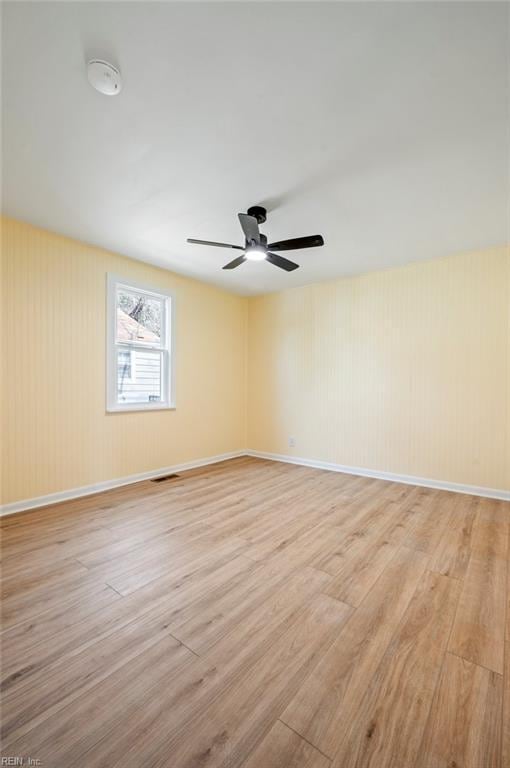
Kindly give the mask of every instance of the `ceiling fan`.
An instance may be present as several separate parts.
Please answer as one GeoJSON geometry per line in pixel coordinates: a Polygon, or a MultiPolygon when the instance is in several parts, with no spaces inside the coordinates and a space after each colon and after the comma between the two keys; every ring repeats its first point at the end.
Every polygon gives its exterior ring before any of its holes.
{"type": "Polygon", "coordinates": [[[235,249],[245,252],[224,266],[223,269],[233,269],[239,266],[247,260],[259,261],[265,260],[274,265],[289,272],[297,269],[299,265],[273,252],[278,251],[294,250],[325,245],[322,235],[314,235],[289,239],[267,244],[267,237],[259,232],[259,224],[266,222],[266,209],[260,206],[254,206],[249,208],[246,214],[242,213],[237,214],[245,237],[245,245],[241,246],[224,243],[188,238],[186,242],[197,244],[235,249]]]}

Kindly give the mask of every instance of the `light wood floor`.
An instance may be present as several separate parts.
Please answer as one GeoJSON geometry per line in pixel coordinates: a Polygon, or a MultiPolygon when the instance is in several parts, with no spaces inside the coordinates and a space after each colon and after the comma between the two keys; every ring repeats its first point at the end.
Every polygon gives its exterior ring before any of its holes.
{"type": "Polygon", "coordinates": [[[510,766],[510,628],[505,624],[508,613],[510,504],[501,502],[253,459],[243,458],[182,474],[179,479],[159,484],[149,482],[3,519],[2,593],[3,597],[3,755],[39,758],[42,768],[209,768],[220,766],[255,768],[502,768],[510,766]]]}

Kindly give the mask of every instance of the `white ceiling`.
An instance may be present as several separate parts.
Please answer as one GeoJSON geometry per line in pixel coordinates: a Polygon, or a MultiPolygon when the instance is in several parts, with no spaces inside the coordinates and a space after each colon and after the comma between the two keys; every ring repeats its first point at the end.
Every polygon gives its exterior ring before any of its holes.
{"type": "Polygon", "coordinates": [[[418,3],[286,3],[16,2],[3,4],[3,206],[7,215],[249,295],[502,243],[507,240],[509,128],[509,4],[488,2],[418,3]],[[235,252],[185,244],[188,237],[243,243],[236,213],[254,204],[265,204],[270,213],[263,229],[272,240],[322,232],[327,244],[322,248],[289,253],[302,267],[289,275],[265,262],[246,264],[229,273],[220,270],[235,252]],[[85,62],[95,55],[119,64],[125,85],[119,97],[103,97],[87,84],[85,62]]]}

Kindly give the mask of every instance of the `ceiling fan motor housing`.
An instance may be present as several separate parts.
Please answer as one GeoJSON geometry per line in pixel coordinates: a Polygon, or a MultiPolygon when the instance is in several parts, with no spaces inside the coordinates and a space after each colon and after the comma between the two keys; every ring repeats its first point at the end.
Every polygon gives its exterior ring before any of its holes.
{"type": "Polygon", "coordinates": [[[260,206],[252,206],[247,210],[247,214],[254,217],[257,221],[259,225],[266,221],[266,216],[267,212],[265,208],[260,206]]]}

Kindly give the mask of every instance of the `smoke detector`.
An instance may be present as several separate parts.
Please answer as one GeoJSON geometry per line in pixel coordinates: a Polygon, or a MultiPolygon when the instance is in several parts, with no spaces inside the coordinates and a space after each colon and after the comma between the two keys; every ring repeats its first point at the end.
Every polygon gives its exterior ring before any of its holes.
{"type": "Polygon", "coordinates": [[[122,84],[120,71],[112,64],[103,60],[94,59],[88,62],[87,69],[88,79],[90,83],[96,90],[105,95],[115,95],[121,92],[122,84]]]}

